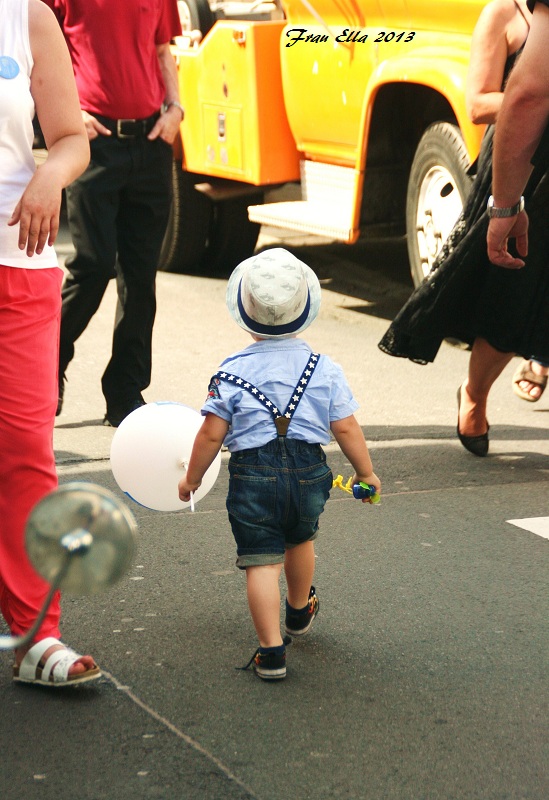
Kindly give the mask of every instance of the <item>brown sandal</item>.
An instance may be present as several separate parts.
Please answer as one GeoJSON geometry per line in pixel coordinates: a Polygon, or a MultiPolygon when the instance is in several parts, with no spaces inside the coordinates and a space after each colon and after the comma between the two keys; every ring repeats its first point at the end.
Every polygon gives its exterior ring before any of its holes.
{"type": "Polygon", "coordinates": [[[523,359],[513,376],[512,383],[513,390],[520,398],[529,402],[537,402],[541,397],[544,391],[548,381],[548,376],[540,375],[533,372],[531,368],[531,361],[523,359]],[[535,385],[540,387],[541,391],[539,397],[533,397],[528,392],[523,390],[519,384],[522,381],[527,381],[535,385]]]}

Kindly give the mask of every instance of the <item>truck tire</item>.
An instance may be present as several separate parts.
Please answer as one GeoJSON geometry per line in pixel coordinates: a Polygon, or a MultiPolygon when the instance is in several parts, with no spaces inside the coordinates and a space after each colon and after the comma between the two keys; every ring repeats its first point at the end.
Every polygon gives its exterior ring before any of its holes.
{"type": "Polygon", "coordinates": [[[211,226],[212,210],[212,203],[207,197],[195,189],[195,184],[203,180],[203,176],[190,173],[183,170],[180,162],[174,159],[172,173],[173,200],[166,232],[161,250],[158,267],[161,271],[179,273],[196,273],[200,272],[211,226]]]}
{"type": "Polygon", "coordinates": [[[189,32],[192,30],[200,30],[204,38],[215,22],[215,17],[210,7],[208,0],[178,0],[178,10],[183,32],[189,32]]]}
{"type": "Polygon", "coordinates": [[[415,286],[419,285],[430,272],[438,252],[457,221],[470,190],[471,180],[467,173],[469,158],[459,129],[456,125],[446,122],[440,122],[432,125],[424,132],[415,153],[409,177],[406,202],[406,220],[407,244],[411,274],[415,286]]]}
{"type": "Polygon", "coordinates": [[[207,176],[184,171],[180,162],[174,159],[172,173],[173,201],[160,255],[158,269],[164,272],[227,276],[238,263],[253,254],[261,226],[248,219],[247,206],[263,202],[263,194],[256,193],[215,202],[205,194],[195,189],[196,184],[208,180],[207,176]]]}
{"type": "Polygon", "coordinates": [[[227,277],[241,261],[253,255],[260,231],[261,225],[249,220],[247,209],[249,205],[263,203],[263,196],[256,193],[252,195],[239,197],[214,203],[210,234],[203,260],[203,273],[227,277]]]}

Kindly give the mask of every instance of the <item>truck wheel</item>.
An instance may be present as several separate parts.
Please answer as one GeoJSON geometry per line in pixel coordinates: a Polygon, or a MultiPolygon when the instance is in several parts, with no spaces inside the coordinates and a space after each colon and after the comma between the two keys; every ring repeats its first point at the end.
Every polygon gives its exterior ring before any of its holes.
{"type": "Polygon", "coordinates": [[[263,194],[255,193],[226,200],[214,202],[205,194],[195,189],[196,184],[207,180],[207,176],[188,172],[182,169],[181,163],[174,159],[172,173],[173,200],[166,232],[161,250],[158,269],[167,272],[227,276],[238,263],[253,254],[261,226],[249,220],[247,206],[263,202],[263,194]]]}
{"type": "Polygon", "coordinates": [[[410,266],[414,286],[418,286],[429,273],[442,245],[452,230],[461,212],[471,186],[471,180],[467,173],[469,158],[459,128],[455,125],[445,122],[432,124],[423,135],[417,147],[409,177],[406,204],[406,219],[407,243],[410,266]]]}
{"type": "Polygon", "coordinates": [[[178,10],[183,32],[189,32],[193,30],[200,30],[203,38],[214,24],[215,18],[209,4],[208,0],[178,0],[178,10]]]}
{"type": "Polygon", "coordinates": [[[261,225],[249,220],[247,209],[249,205],[263,203],[263,195],[254,194],[214,203],[211,230],[203,261],[203,273],[227,277],[240,262],[253,255],[260,231],[261,225]]]}
{"type": "Polygon", "coordinates": [[[212,203],[207,197],[195,189],[195,184],[203,180],[203,176],[193,174],[183,170],[180,162],[174,159],[172,173],[173,200],[167,227],[159,259],[159,269],[166,272],[183,273],[196,273],[201,270],[202,260],[206,249],[212,216],[212,203]]]}

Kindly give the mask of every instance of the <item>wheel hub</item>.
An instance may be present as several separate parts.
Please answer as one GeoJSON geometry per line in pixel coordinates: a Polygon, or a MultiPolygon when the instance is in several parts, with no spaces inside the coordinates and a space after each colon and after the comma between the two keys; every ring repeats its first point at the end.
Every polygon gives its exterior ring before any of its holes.
{"type": "Polygon", "coordinates": [[[450,172],[442,166],[434,166],[427,172],[421,184],[417,209],[417,229],[418,249],[423,268],[424,276],[428,275],[443,244],[452,230],[461,212],[463,205],[463,201],[455,181],[450,172]]]}

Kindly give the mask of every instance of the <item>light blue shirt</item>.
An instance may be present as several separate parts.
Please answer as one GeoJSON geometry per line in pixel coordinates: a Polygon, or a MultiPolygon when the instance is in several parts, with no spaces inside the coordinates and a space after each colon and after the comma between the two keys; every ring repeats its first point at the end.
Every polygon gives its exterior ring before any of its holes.
{"type": "MultiPolygon", "coordinates": [[[[244,350],[230,356],[221,363],[220,369],[236,375],[253,384],[272,400],[282,412],[286,409],[294,389],[302,374],[312,350],[302,339],[269,339],[253,343],[244,350]]],[[[325,355],[321,355],[317,365],[290,423],[287,437],[313,443],[326,444],[330,442],[330,423],[350,416],[358,407],[341,367],[325,355]]],[[[221,380],[210,387],[210,393],[201,410],[202,415],[212,413],[230,423],[230,427],[223,444],[232,452],[261,446],[277,437],[277,432],[270,412],[247,391],[234,383],[221,380]]]]}

